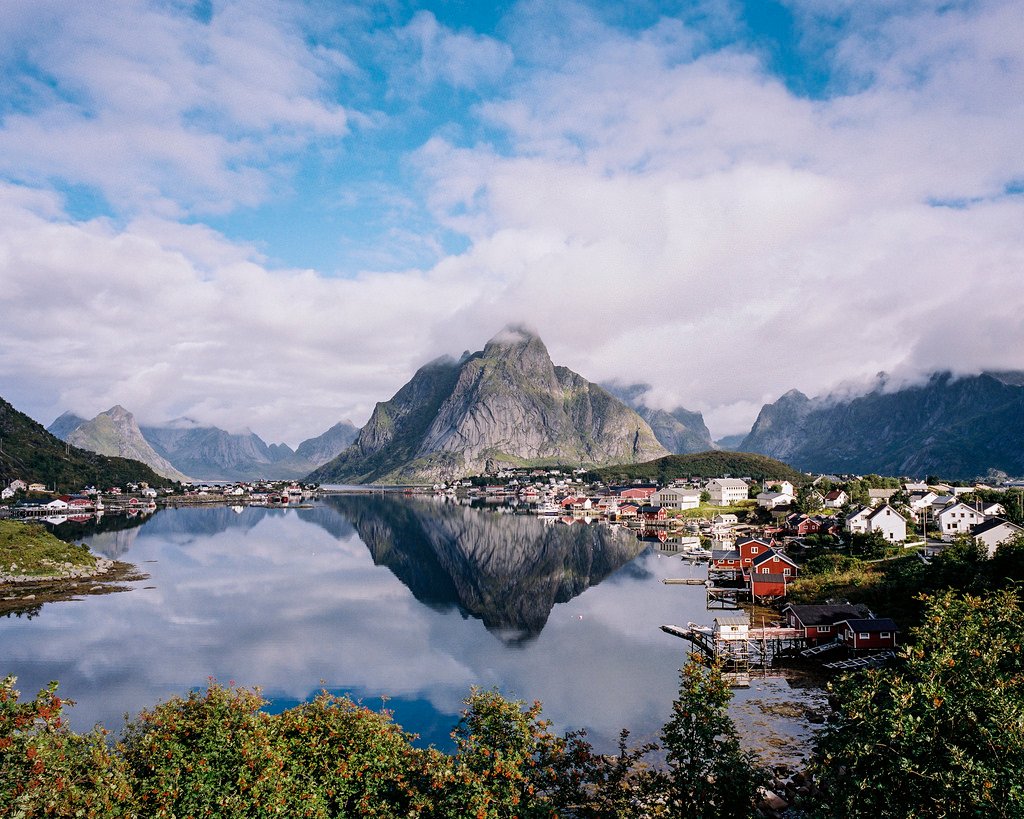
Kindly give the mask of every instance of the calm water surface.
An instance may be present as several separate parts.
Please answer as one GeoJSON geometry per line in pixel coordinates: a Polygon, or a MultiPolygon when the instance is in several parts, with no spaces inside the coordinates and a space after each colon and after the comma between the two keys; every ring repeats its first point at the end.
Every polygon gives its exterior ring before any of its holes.
{"type": "MultiPolygon", "coordinates": [[[[26,697],[54,678],[77,704],[70,715],[78,730],[99,723],[117,731],[125,714],[205,685],[208,678],[261,688],[277,710],[310,698],[321,688],[348,693],[377,709],[384,694],[401,725],[443,748],[471,685],[494,686],[517,698],[543,701],[545,714],[559,730],[586,728],[596,747],[611,750],[622,727],[629,727],[636,741],[655,738],[670,710],[687,644],[658,631],[661,623],[711,622],[701,587],[665,586],[660,579],[699,571],[656,551],[627,532],[600,525],[545,523],[533,517],[392,496],[331,496],[310,509],[214,508],[162,510],[135,528],[74,533],[98,553],[133,563],[151,576],[128,592],[44,605],[34,618],[0,617],[0,675],[14,673],[26,697]]],[[[814,700],[821,693],[793,690],[781,679],[765,679],[737,693],[734,711],[752,744],[773,747],[781,757],[791,756],[808,736],[804,720],[778,714],[780,702],[814,700]]]]}

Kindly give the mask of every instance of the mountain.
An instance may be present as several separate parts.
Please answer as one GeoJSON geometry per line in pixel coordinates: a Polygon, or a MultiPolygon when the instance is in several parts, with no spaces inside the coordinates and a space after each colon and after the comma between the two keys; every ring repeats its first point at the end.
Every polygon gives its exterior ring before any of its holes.
{"type": "Polygon", "coordinates": [[[328,462],[337,456],[354,442],[360,431],[349,419],[336,424],[317,437],[308,439],[299,444],[295,451],[295,455],[311,463],[313,467],[318,467],[328,462]]]}
{"type": "Polygon", "coordinates": [[[554,366],[541,339],[522,327],[508,327],[489,341],[482,351],[465,355],[458,361],[446,356],[426,364],[390,401],[379,403],[354,443],[336,458],[311,474],[308,479],[325,483],[416,482],[443,480],[484,472],[501,465],[594,464],[643,461],[666,454],[647,422],[611,394],[566,368],[554,366]]]}
{"type": "Polygon", "coordinates": [[[657,439],[671,454],[689,454],[703,452],[716,448],[701,413],[678,407],[672,410],[654,409],[644,403],[643,396],[651,390],[651,385],[638,383],[624,386],[613,384],[601,384],[605,389],[631,407],[649,424],[657,439]]]}
{"type": "Polygon", "coordinates": [[[502,515],[499,522],[494,515],[454,503],[406,499],[392,494],[365,496],[331,495],[324,502],[349,519],[377,565],[387,566],[420,602],[441,610],[454,607],[483,621],[486,628],[508,643],[524,643],[540,634],[555,604],[567,602],[628,564],[646,547],[630,531],[602,526],[544,524],[534,515],[502,515]]]}
{"type": "Polygon", "coordinates": [[[711,478],[724,476],[745,477],[757,480],[773,479],[788,480],[796,484],[807,482],[807,476],[787,464],[766,456],[752,453],[721,451],[717,450],[694,454],[666,456],[646,463],[628,465],[606,466],[591,471],[586,477],[608,483],[627,483],[636,480],[666,484],[674,480],[690,478],[711,478]]]}
{"type": "Polygon", "coordinates": [[[793,389],[775,402],[764,406],[740,450],[758,452],[789,462],[799,468],[819,472],[924,476],[931,473],[952,479],[980,476],[994,468],[1012,475],[1024,475],[1024,380],[1021,373],[989,373],[957,378],[948,373],[936,373],[923,384],[889,391],[883,378],[868,394],[853,398],[824,397],[812,399],[793,389]]]}
{"type": "Polygon", "coordinates": [[[64,413],[52,422],[46,430],[61,440],[67,441],[69,436],[73,431],[86,422],[87,419],[69,411],[64,413]]]}
{"type": "MultiPolygon", "coordinates": [[[[129,458],[146,464],[159,474],[174,481],[189,481],[188,477],[174,467],[164,458],[157,454],[144,437],[133,415],[118,404],[90,420],[83,422],[67,434],[66,441],[75,446],[103,455],[129,458]]],[[[68,416],[66,412],[55,424],[68,416]]]]}
{"type": "Polygon", "coordinates": [[[0,483],[6,485],[13,480],[20,479],[29,483],[38,482],[62,492],[70,492],[92,484],[105,488],[133,483],[146,482],[153,486],[165,486],[171,483],[143,463],[119,457],[107,457],[71,446],[50,433],[40,425],[0,398],[0,483]]]}
{"type": "Polygon", "coordinates": [[[230,433],[215,426],[205,426],[186,418],[180,418],[161,426],[147,426],[142,428],[142,433],[158,454],[173,464],[177,468],[202,480],[217,480],[294,479],[306,474],[315,464],[299,456],[285,444],[267,444],[254,432],[230,433]]]}
{"type": "Polygon", "coordinates": [[[729,451],[737,451],[747,436],[743,433],[724,436],[715,441],[716,448],[729,451]]]}

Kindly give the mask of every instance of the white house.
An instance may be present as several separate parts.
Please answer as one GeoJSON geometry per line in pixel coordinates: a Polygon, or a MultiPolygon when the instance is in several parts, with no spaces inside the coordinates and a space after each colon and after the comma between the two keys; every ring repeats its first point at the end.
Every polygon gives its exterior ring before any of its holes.
{"type": "Polygon", "coordinates": [[[791,493],[785,492],[761,492],[756,497],[758,506],[767,509],[774,509],[781,506],[786,506],[792,504],[795,499],[791,493]]]}
{"type": "Polygon", "coordinates": [[[913,494],[909,499],[909,506],[916,514],[925,509],[929,508],[938,496],[933,492],[927,490],[924,494],[913,494]]]}
{"type": "Polygon", "coordinates": [[[864,534],[867,530],[867,521],[873,509],[867,507],[862,507],[848,514],[844,522],[844,527],[846,531],[853,533],[859,533],[864,534]]]}
{"type": "Polygon", "coordinates": [[[969,533],[972,527],[984,522],[986,518],[984,514],[973,508],[963,503],[955,503],[940,510],[934,516],[940,530],[942,540],[952,540],[954,536],[958,534],[969,533]]]}
{"type": "Polygon", "coordinates": [[[736,514],[728,513],[715,515],[712,520],[713,527],[723,527],[737,525],[738,523],[738,518],[736,514]]]}
{"type": "Polygon", "coordinates": [[[666,487],[652,494],[648,500],[651,505],[677,509],[696,509],[700,504],[701,490],[676,487],[666,487]]]}
{"type": "Polygon", "coordinates": [[[877,506],[884,503],[888,503],[889,500],[898,490],[891,488],[881,488],[883,489],[868,488],[868,495],[870,506],[877,506]]]}
{"type": "Polygon", "coordinates": [[[993,503],[983,504],[981,508],[982,513],[986,515],[986,517],[1000,517],[1006,514],[1005,507],[1001,504],[997,502],[993,503]]]}
{"type": "Polygon", "coordinates": [[[726,478],[716,478],[711,480],[706,484],[705,489],[710,495],[710,503],[719,506],[730,506],[742,500],[746,500],[748,496],[748,485],[740,479],[726,478]]]}
{"type": "Polygon", "coordinates": [[[849,498],[847,494],[843,489],[829,491],[824,497],[823,504],[826,508],[838,509],[845,505],[849,502],[849,498]]]}
{"type": "Polygon", "coordinates": [[[773,480],[765,479],[762,483],[763,492],[769,492],[773,491],[772,487],[778,487],[778,493],[785,493],[795,497],[795,488],[791,482],[784,480],[773,480]]]}
{"type": "Polygon", "coordinates": [[[919,482],[909,482],[904,484],[904,490],[909,494],[922,494],[928,492],[929,488],[927,483],[919,482]]]}
{"type": "Polygon", "coordinates": [[[868,515],[866,522],[866,529],[868,533],[880,532],[886,541],[899,542],[907,540],[907,532],[906,519],[886,503],[868,515]]]}
{"type": "Polygon", "coordinates": [[[14,496],[15,491],[9,487],[5,487],[4,489],[0,490],[0,499],[6,500],[14,496]]]}
{"type": "Polygon", "coordinates": [[[975,541],[985,546],[991,559],[1000,544],[1023,532],[1024,528],[1013,523],[999,518],[993,518],[975,526],[971,530],[971,534],[975,541]]]}

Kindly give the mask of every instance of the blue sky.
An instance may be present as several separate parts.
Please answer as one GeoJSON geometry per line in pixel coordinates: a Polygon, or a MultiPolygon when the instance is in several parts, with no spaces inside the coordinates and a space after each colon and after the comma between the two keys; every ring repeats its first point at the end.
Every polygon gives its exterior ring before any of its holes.
{"type": "Polygon", "coordinates": [[[113,1],[103,5],[11,0],[0,23],[0,309],[0,394],[44,423],[68,407],[90,415],[119,402],[151,422],[182,415],[295,443],[347,416],[359,424],[427,359],[480,346],[506,323],[527,322],[542,335],[556,360],[594,379],[648,382],[651,402],[700,409],[716,435],[748,429],[760,405],[794,386],[813,394],[856,389],[882,369],[904,382],[936,368],[1023,367],[1021,302],[1024,79],[1020,49],[1024,18],[1015,2],[743,0],[615,4],[577,2],[431,3],[113,1]]]}

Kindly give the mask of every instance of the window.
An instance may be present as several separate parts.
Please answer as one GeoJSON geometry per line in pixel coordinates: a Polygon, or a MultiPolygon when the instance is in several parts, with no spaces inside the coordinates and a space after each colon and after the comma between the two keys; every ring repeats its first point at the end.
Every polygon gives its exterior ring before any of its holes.
{"type": "Polygon", "coordinates": [[[791,569],[786,567],[783,571],[783,575],[788,577],[791,573],[791,569]]]}
{"type": "Polygon", "coordinates": [[[858,633],[858,639],[865,640],[869,639],[870,636],[869,633],[860,632],[862,633],[858,633]]]}
{"type": "Polygon", "coordinates": [[[881,633],[880,634],[880,638],[885,639],[889,639],[891,635],[889,632],[883,632],[881,633]]]}
{"type": "Polygon", "coordinates": [[[760,548],[756,547],[752,547],[751,546],[750,551],[751,555],[758,554],[760,548]]]}
{"type": "Polygon", "coordinates": [[[770,568],[768,567],[762,567],[761,572],[762,574],[766,575],[770,573],[770,568]]]}
{"type": "Polygon", "coordinates": [[[817,626],[818,633],[829,633],[831,630],[831,626],[827,625],[817,626]]]}

